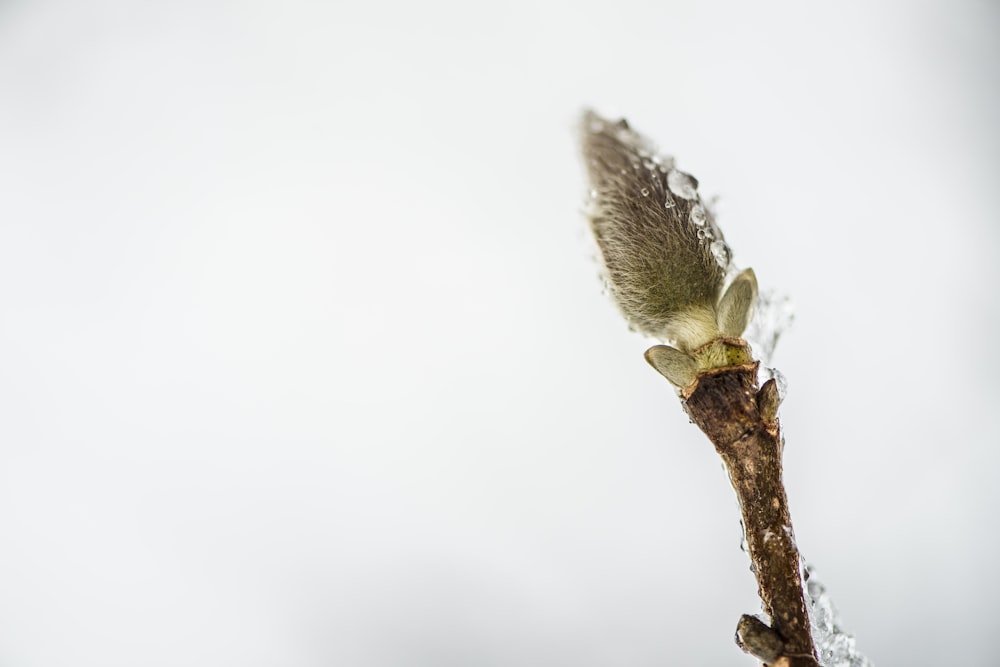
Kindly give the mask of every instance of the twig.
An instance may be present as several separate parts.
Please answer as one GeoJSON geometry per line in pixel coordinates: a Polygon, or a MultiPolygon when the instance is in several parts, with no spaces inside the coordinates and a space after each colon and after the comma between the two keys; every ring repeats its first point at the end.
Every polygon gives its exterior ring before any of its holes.
{"type": "Polygon", "coordinates": [[[635,329],[670,343],[649,348],[645,359],[680,390],[689,417],[706,433],[725,463],[740,504],[752,566],[757,578],[763,607],[772,625],[744,615],[737,628],[737,642],[744,650],[773,667],[818,667],[799,570],[799,562],[781,472],[782,439],[777,414],[780,399],[774,379],[757,387],[757,363],[742,336],[757,300],[757,280],[751,268],[738,273],[730,262],[731,254],[710,208],[700,198],[697,179],[675,168],[673,159],[657,154],[652,144],[622,120],[612,122],[586,111],[581,126],[583,152],[591,185],[591,199],[587,213],[602,256],[607,284],[625,317],[635,329]]]}
{"type": "Polygon", "coordinates": [[[761,655],[752,641],[741,640],[743,648],[769,664],[790,667],[818,667],[799,570],[800,556],[793,538],[793,529],[783,482],[781,458],[783,443],[776,412],[778,401],[776,382],[771,379],[758,390],[756,380],[758,363],[703,372],[691,387],[682,393],[689,416],[709,438],[724,461],[740,505],[748,550],[764,610],[783,645],[778,656],[761,655]]]}

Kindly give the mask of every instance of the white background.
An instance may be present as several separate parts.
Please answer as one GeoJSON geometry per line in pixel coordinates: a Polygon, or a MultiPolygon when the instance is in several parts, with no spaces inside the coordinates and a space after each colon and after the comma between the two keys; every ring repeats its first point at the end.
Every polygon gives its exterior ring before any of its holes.
{"type": "Polygon", "coordinates": [[[753,664],[731,642],[738,616],[759,610],[732,492],[711,445],[686,419],[671,389],[641,358],[649,342],[630,332],[601,291],[581,212],[585,187],[573,129],[582,106],[626,116],[722,200],[720,222],[739,264],[754,267],[762,286],[792,295],[797,318],[773,360],[791,383],[785,405],[786,476],[799,545],[818,567],[860,648],[879,665],[992,665],[998,614],[998,376],[997,221],[1000,210],[1000,10],[991,2],[778,3],[708,2],[528,3],[91,2],[38,0],[0,3],[0,663],[6,667],[90,666],[625,667],[753,664]]]}

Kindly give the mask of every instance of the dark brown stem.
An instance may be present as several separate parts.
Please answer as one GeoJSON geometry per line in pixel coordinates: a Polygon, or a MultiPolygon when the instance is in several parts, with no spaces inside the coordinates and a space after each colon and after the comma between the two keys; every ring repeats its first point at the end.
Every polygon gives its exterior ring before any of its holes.
{"type": "Polygon", "coordinates": [[[792,525],[782,478],[781,456],[783,443],[776,415],[779,398],[773,379],[757,390],[757,367],[755,363],[704,372],[682,393],[688,414],[709,438],[724,461],[740,504],[749,555],[757,579],[764,610],[784,644],[781,654],[771,665],[785,667],[818,667],[800,575],[800,557],[793,538],[792,525]]]}

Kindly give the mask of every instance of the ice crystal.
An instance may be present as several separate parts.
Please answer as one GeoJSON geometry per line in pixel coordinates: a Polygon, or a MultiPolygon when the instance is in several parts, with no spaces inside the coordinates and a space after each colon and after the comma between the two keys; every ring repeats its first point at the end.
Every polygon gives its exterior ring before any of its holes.
{"type": "Polygon", "coordinates": [[[804,569],[803,577],[808,600],[808,609],[813,640],[818,654],[821,667],[873,667],[873,663],[856,650],[856,639],[842,629],[840,617],[825,588],[817,578],[812,567],[807,565],[804,569]]]}
{"type": "Polygon", "coordinates": [[[789,328],[794,318],[793,308],[788,297],[770,292],[762,292],[758,296],[754,309],[754,314],[746,331],[744,337],[751,345],[758,358],[765,365],[769,364],[777,343],[782,334],[789,328]]]}
{"type": "Polygon", "coordinates": [[[697,201],[698,197],[697,188],[698,183],[690,174],[674,169],[667,174],[667,184],[669,189],[673,194],[686,200],[697,201]]]}

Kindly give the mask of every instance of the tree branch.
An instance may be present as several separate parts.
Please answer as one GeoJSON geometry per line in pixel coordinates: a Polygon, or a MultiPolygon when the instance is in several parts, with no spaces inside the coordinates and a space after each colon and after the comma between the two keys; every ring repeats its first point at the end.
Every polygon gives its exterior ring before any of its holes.
{"type": "Polygon", "coordinates": [[[818,667],[800,574],[800,556],[796,545],[782,477],[781,457],[783,442],[777,417],[778,395],[774,380],[770,380],[759,390],[756,382],[758,362],[702,372],[682,393],[685,407],[692,420],[709,438],[724,461],[740,505],[752,570],[756,575],[763,607],[783,645],[776,659],[755,649],[754,640],[740,639],[741,648],[776,667],[818,667]]]}
{"type": "Polygon", "coordinates": [[[617,304],[633,328],[667,343],[646,350],[646,361],[678,388],[693,421],[705,432],[724,461],[740,503],[752,567],[757,577],[760,596],[773,628],[744,616],[738,627],[738,643],[745,650],[773,667],[818,667],[799,570],[799,559],[781,477],[782,440],[777,415],[780,399],[774,380],[757,389],[757,367],[748,344],[740,338],[750,321],[759,292],[753,269],[737,272],[712,210],[701,199],[696,178],[675,168],[673,158],[657,155],[652,144],[624,120],[610,121],[589,110],[581,118],[581,146],[591,186],[587,215],[602,257],[606,279],[617,304]]]}

